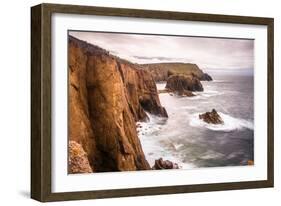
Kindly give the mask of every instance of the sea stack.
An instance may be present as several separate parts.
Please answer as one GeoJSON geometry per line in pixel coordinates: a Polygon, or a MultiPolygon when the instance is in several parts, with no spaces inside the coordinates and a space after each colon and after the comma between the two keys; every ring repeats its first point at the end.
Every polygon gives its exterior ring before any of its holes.
{"type": "Polygon", "coordinates": [[[222,124],[224,123],[222,119],[215,109],[211,109],[213,110],[211,112],[207,112],[203,114],[199,114],[199,119],[200,119],[209,124],[222,124]]]}
{"type": "Polygon", "coordinates": [[[191,92],[198,91],[203,91],[203,87],[199,79],[194,75],[187,75],[178,74],[174,75],[170,75],[167,81],[165,89],[169,92],[171,92],[175,93],[180,96],[189,96],[187,97],[196,96],[191,92]]]}

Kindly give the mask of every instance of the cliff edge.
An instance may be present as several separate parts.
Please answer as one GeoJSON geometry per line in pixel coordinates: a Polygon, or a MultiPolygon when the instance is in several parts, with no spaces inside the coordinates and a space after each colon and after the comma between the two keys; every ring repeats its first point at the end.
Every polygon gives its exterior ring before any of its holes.
{"type": "Polygon", "coordinates": [[[103,171],[119,171],[142,170],[151,169],[145,158],[140,141],[138,138],[136,128],[136,121],[144,121],[148,118],[145,111],[160,116],[167,117],[166,109],[161,106],[155,83],[150,73],[136,65],[112,55],[104,49],[80,40],[73,37],[69,36],[69,105],[69,141],[75,142],[81,145],[88,157],[89,164],[94,172],[103,171]]]}

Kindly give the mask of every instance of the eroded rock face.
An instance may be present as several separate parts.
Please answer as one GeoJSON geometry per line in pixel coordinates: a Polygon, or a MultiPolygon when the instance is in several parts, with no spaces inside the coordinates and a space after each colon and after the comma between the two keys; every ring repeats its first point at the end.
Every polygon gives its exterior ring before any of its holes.
{"type": "Polygon", "coordinates": [[[88,90],[86,82],[87,72],[87,67],[86,63],[88,58],[83,49],[87,47],[87,43],[76,41],[70,38],[69,41],[69,53],[68,57],[69,71],[69,96],[68,100],[69,112],[69,140],[75,141],[81,145],[87,154],[90,164],[94,167],[98,164],[98,160],[99,152],[96,147],[96,142],[94,133],[92,125],[90,119],[88,100],[88,90]]]}
{"type": "Polygon", "coordinates": [[[151,168],[156,170],[169,169],[179,169],[179,167],[177,163],[174,163],[168,160],[163,160],[163,158],[159,158],[161,159],[155,160],[155,165],[151,168]]]}
{"type": "Polygon", "coordinates": [[[170,75],[167,81],[166,88],[168,90],[179,94],[179,95],[194,96],[192,92],[193,91],[203,91],[203,87],[200,81],[196,76],[192,75],[170,75]]]}
{"type": "Polygon", "coordinates": [[[87,153],[86,153],[81,145],[74,141],[69,141],[69,151],[68,149],[69,155],[69,161],[68,172],[72,174],[77,173],[91,173],[93,172],[92,168],[89,163],[87,153]]]}
{"type": "Polygon", "coordinates": [[[215,109],[214,108],[211,112],[207,112],[203,114],[199,114],[199,119],[201,119],[205,122],[211,124],[222,124],[224,123],[222,119],[215,109]]]}
{"type": "Polygon", "coordinates": [[[167,117],[167,113],[160,103],[155,83],[149,72],[141,69],[136,65],[111,55],[106,50],[69,36],[69,77],[70,81],[69,92],[69,106],[70,110],[69,133],[70,139],[80,144],[87,154],[91,167],[96,171],[119,171],[140,170],[151,169],[145,158],[136,130],[136,121],[143,121],[148,118],[145,112],[145,110],[156,115],[167,117]]]}
{"type": "Polygon", "coordinates": [[[122,61],[119,61],[119,67],[120,71],[123,77],[123,82],[127,89],[127,93],[129,100],[130,108],[133,114],[136,121],[144,120],[148,118],[144,111],[146,111],[152,114],[157,115],[164,117],[169,117],[164,107],[161,106],[158,94],[156,85],[149,71],[139,68],[139,66],[122,61]]]}

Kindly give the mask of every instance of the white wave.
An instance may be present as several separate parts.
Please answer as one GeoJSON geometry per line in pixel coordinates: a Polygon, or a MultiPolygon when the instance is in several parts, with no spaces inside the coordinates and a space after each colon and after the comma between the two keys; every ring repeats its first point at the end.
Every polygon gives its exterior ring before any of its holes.
{"type": "Polygon", "coordinates": [[[246,120],[232,117],[232,116],[219,112],[217,113],[220,115],[224,122],[223,124],[209,124],[198,118],[200,113],[193,114],[190,120],[190,126],[197,127],[204,127],[211,130],[218,131],[231,131],[236,130],[249,129],[253,130],[254,126],[253,122],[246,120]]]}
{"type": "Polygon", "coordinates": [[[173,146],[175,149],[176,150],[177,150],[185,145],[181,144],[178,144],[174,143],[173,146]]]}
{"type": "Polygon", "coordinates": [[[217,152],[216,152],[212,150],[208,150],[199,157],[202,159],[206,159],[204,160],[213,159],[218,159],[224,157],[224,154],[217,152]]]}
{"type": "Polygon", "coordinates": [[[227,83],[231,81],[221,80],[214,80],[211,82],[218,83],[227,83]]]}
{"type": "MultiPolygon", "coordinates": [[[[159,141],[149,135],[148,136],[144,135],[139,135],[139,136],[142,146],[146,158],[151,167],[153,167],[155,163],[155,159],[156,160],[160,158],[163,158],[164,160],[168,160],[178,164],[181,169],[189,169],[194,168],[194,165],[183,162],[182,158],[174,152],[170,151],[162,146],[159,141]]],[[[174,145],[176,149],[177,148],[178,149],[184,145],[174,145]]]]}
{"type": "Polygon", "coordinates": [[[242,151],[235,151],[237,152],[233,152],[228,155],[227,158],[228,159],[236,158],[238,156],[244,155],[244,152],[242,151]]]}
{"type": "Polygon", "coordinates": [[[163,82],[161,83],[157,83],[156,85],[158,90],[162,90],[165,89],[166,83],[167,82],[163,82]]]}
{"type": "Polygon", "coordinates": [[[221,92],[213,90],[205,90],[201,92],[192,92],[197,96],[191,97],[188,98],[192,99],[206,99],[214,96],[223,95],[224,93],[225,92],[221,92]]]}
{"type": "MultiPolygon", "coordinates": [[[[162,118],[152,115],[148,114],[150,120],[146,122],[137,122],[137,126],[138,136],[141,142],[142,147],[146,158],[151,167],[154,166],[155,162],[156,159],[163,158],[164,160],[168,160],[178,164],[181,169],[190,169],[195,167],[193,164],[185,163],[182,158],[181,158],[179,153],[175,153],[175,151],[172,151],[168,148],[164,146],[161,142],[161,141],[168,142],[170,141],[164,137],[160,136],[157,135],[162,126],[163,122],[166,118],[162,118]]],[[[185,145],[179,143],[179,144],[171,142],[171,145],[174,150],[178,150],[185,145]]]]}
{"type": "Polygon", "coordinates": [[[197,109],[197,107],[195,106],[181,106],[177,108],[174,109],[177,110],[186,110],[197,109]]]}

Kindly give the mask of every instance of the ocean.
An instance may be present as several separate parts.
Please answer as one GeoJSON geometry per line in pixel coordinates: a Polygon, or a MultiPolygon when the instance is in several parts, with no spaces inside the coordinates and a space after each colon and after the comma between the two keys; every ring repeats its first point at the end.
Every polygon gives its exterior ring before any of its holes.
{"type": "MultiPolygon", "coordinates": [[[[218,75],[212,76],[214,80],[209,82],[203,81],[201,82],[204,88],[204,92],[195,92],[196,97],[182,97],[165,93],[159,94],[161,104],[166,108],[169,118],[162,118],[148,114],[150,119],[148,122],[138,122],[138,133],[146,158],[152,167],[156,159],[161,158],[175,162],[183,169],[210,167],[237,166],[247,165],[249,160],[254,161],[254,83],[252,75],[228,74],[230,75],[218,75]],[[216,125],[208,124],[199,119],[198,115],[211,110],[215,108],[224,121],[224,125],[216,125]]],[[[158,89],[165,89],[166,82],[156,84],[158,89]]]]}

